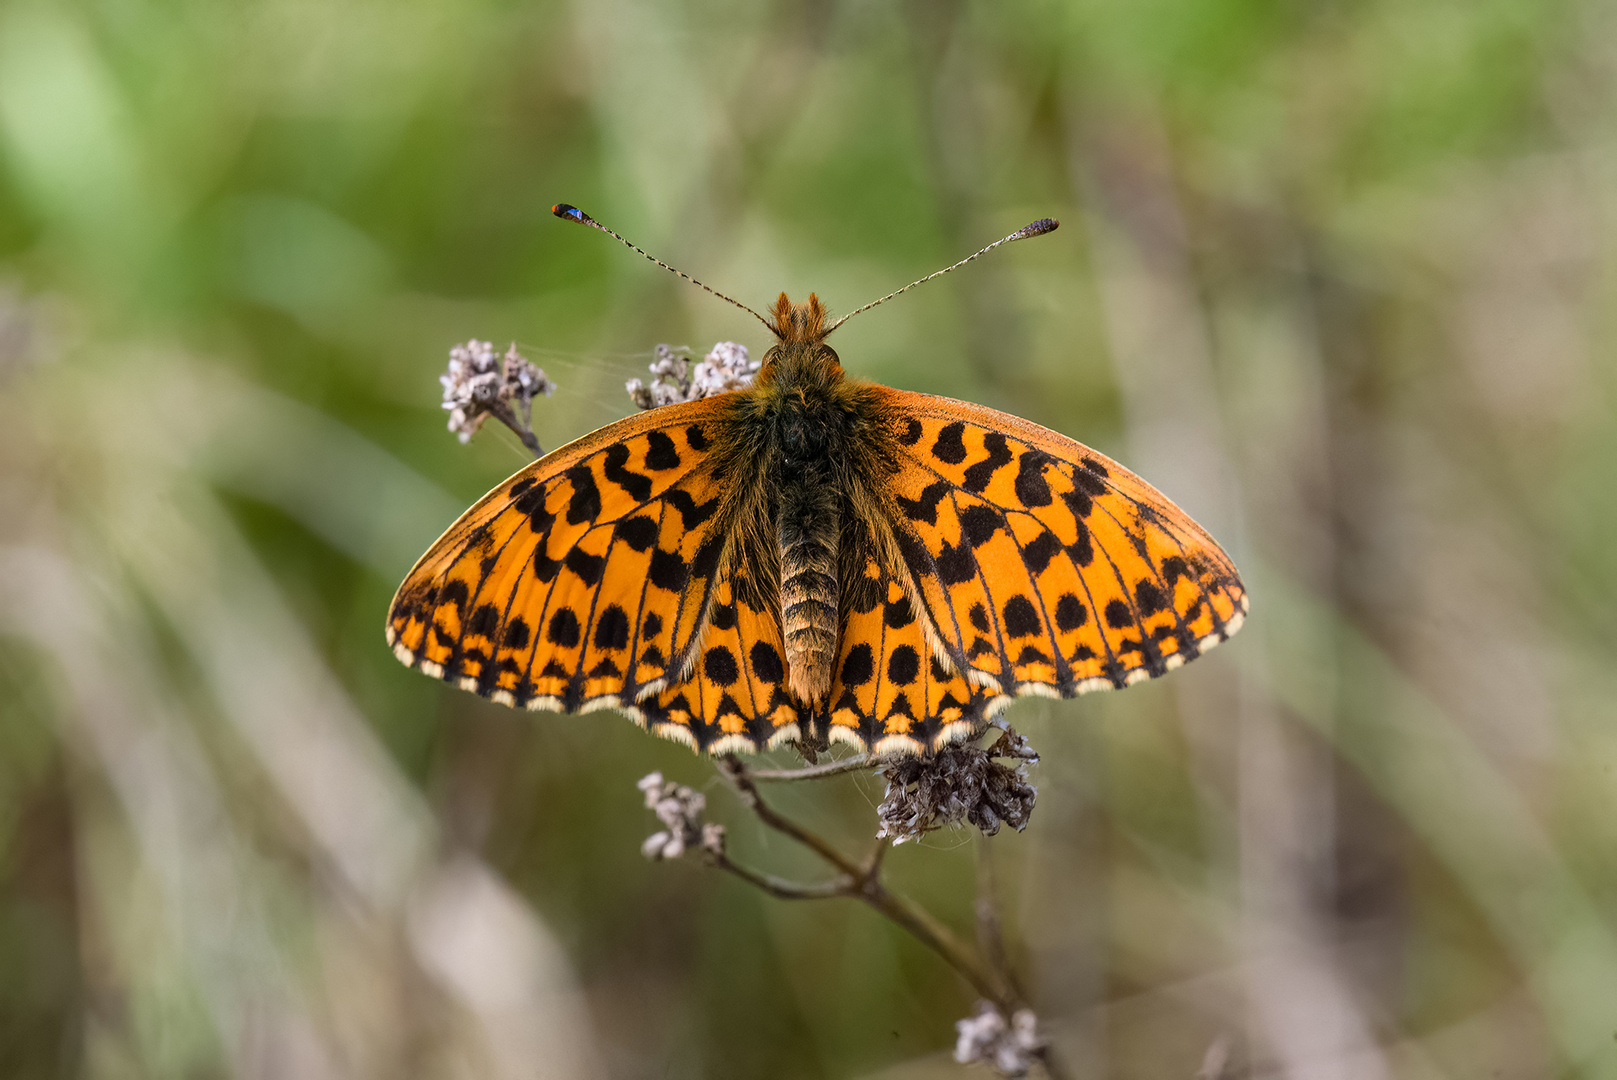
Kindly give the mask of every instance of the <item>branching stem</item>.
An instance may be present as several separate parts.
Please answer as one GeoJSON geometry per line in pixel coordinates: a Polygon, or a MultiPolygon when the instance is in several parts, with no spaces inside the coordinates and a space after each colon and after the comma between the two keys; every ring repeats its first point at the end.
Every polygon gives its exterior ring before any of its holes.
{"type": "Polygon", "coordinates": [[[879,876],[887,844],[884,839],[862,866],[810,829],[782,815],[762,800],[753,776],[740,760],[731,754],[720,760],[720,770],[736,789],[744,804],[766,825],[803,844],[840,872],[840,877],[822,887],[785,882],[736,866],[726,858],[718,864],[774,894],[792,898],[843,896],[859,899],[912,934],[964,977],[980,995],[994,1002],[1008,1015],[1022,1005],[1011,983],[929,912],[904,897],[886,889],[879,876]]]}

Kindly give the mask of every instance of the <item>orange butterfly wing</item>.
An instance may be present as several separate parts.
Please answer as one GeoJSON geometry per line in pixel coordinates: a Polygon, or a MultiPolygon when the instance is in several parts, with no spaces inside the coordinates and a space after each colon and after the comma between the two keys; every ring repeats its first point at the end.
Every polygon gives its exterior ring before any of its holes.
{"type": "Polygon", "coordinates": [[[1010,698],[973,683],[961,672],[948,670],[927,642],[924,615],[918,615],[901,580],[870,559],[860,580],[843,583],[843,627],[829,701],[829,738],[880,754],[915,753],[975,734],[1010,698]]]}
{"type": "Polygon", "coordinates": [[[998,694],[1072,695],[1121,686],[1169,671],[1236,633],[1249,606],[1244,586],[1228,556],[1204,530],[1150,485],[1095,451],[1036,424],[982,406],[924,394],[879,388],[901,449],[888,488],[893,504],[890,511],[900,553],[950,662],[977,683],[998,694]]]}
{"type": "Polygon", "coordinates": [[[721,478],[715,476],[710,450],[725,422],[732,395],[722,395],[630,416],[562,448],[518,472],[477,503],[428,550],[400,587],[388,615],[387,639],[403,663],[508,705],[573,712],[617,706],[661,734],[704,747],[744,732],[749,745],[795,735],[794,718],[779,675],[780,631],[770,613],[736,608],[718,576],[726,539],[721,478]],[[728,647],[738,662],[732,679],[716,649],[728,647]],[[695,707],[679,708],[680,697],[709,691],[695,707]]]}

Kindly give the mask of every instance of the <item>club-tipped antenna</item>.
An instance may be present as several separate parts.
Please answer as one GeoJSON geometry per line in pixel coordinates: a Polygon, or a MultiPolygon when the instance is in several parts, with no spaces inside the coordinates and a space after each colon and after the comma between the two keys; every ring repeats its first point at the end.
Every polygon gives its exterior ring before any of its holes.
{"type": "Polygon", "coordinates": [[[752,315],[773,332],[775,328],[758,313],[745,305],[652,256],[619,234],[603,225],[578,208],[564,203],[553,205],[552,212],[557,217],[596,229],[612,237],[653,263],[688,281],[718,298],[727,302],[752,315]]]}
{"type": "Polygon", "coordinates": [[[856,309],[836,320],[825,330],[826,335],[854,316],[877,306],[917,286],[961,267],[1000,246],[1007,243],[1052,232],[1060,226],[1056,219],[1044,218],[1033,222],[952,265],[928,275],[856,309]]]}

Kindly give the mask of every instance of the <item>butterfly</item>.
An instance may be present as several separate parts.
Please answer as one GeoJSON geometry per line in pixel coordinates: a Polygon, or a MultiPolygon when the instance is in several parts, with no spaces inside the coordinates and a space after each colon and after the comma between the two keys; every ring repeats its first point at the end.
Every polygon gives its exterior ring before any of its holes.
{"type": "MultiPolygon", "coordinates": [[[[404,580],[388,613],[386,637],[402,663],[509,706],[572,712],[616,708],[657,734],[715,754],[793,745],[808,757],[837,741],[879,754],[924,754],[976,734],[1017,695],[1069,697],[1162,675],[1230,638],[1249,608],[1235,565],[1209,534],[1149,484],[1098,452],[1040,425],[982,406],[848,377],[826,337],[847,318],[913,287],[918,281],[833,322],[816,294],[796,304],[783,293],[763,322],[775,340],[747,388],[657,408],[617,421],[526,466],[475,504],[436,541],[404,580]]],[[[750,309],[665,265],[575,208],[561,204],[556,215],[600,230],[745,311],[750,309]]],[[[950,270],[1004,243],[1055,229],[1047,218],[990,245],[950,270]]]]}

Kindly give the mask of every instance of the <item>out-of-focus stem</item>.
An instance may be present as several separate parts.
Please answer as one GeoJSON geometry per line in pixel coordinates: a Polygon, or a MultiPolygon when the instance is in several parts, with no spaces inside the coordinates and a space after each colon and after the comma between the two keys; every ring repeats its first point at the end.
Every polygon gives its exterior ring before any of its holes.
{"type": "Polygon", "coordinates": [[[784,882],[730,865],[725,867],[774,894],[798,899],[821,895],[846,896],[861,900],[912,934],[959,972],[979,994],[995,1003],[1008,1015],[1020,1006],[1018,995],[1007,980],[933,915],[906,898],[888,890],[879,879],[883,856],[888,845],[883,840],[863,867],[813,831],[777,812],[762,800],[750,772],[738,758],[730,754],[720,760],[720,770],[735,787],[746,805],[763,823],[805,845],[842,873],[840,879],[829,884],[827,892],[809,892],[817,887],[784,882]]]}

